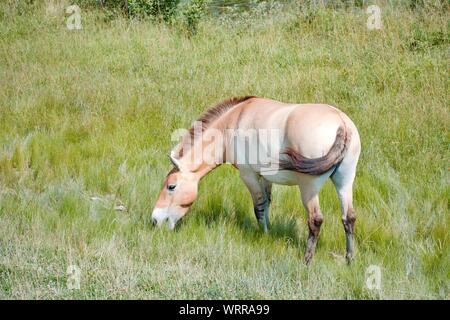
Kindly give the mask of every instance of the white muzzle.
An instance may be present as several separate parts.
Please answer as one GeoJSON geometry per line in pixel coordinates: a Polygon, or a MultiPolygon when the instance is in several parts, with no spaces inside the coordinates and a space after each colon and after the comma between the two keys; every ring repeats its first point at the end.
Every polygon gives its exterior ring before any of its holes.
{"type": "Polygon", "coordinates": [[[153,212],[152,213],[152,221],[154,225],[159,227],[167,221],[168,222],[168,226],[170,230],[173,230],[177,222],[180,218],[181,217],[177,214],[172,213],[167,209],[169,208],[154,208],[153,212]]]}

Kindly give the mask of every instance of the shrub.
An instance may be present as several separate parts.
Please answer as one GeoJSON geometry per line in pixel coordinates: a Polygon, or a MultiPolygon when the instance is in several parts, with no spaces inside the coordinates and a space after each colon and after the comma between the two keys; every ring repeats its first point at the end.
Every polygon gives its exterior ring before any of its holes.
{"type": "Polygon", "coordinates": [[[149,16],[164,20],[165,22],[169,22],[173,17],[175,13],[180,0],[128,0],[127,9],[130,16],[140,17],[145,16],[149,16]]]}
{"type": "Polygon", "coordinates": [[[190,0],[184,7],[182,11],[182,16],[188,32],[192,35],[196,33],[198,25],[201,19],[204,15],[206,11],[209,0],[190,0]]]}
{"type": "Polygon", "coordinates": [[[171,20],[175,13],[180,0],[75,0],[74,2],[79,5],[85,7],[94,7],[101,8],[112,15],[116,15],[117,13],[122,12],[131,17],[143,17],[148,16],[163,20],[167,22],[171,20]]]}

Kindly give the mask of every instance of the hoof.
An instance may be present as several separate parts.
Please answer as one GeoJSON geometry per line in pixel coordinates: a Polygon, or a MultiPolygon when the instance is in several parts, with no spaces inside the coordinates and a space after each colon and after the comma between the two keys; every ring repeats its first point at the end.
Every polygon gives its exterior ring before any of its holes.
{"type": "Polygon", "coordinates": [[[269,231],[269,229],[268,224],[267,224],[263,221],[258,221],[259,226],[260,230],[262,230],[266,235],[269,231]]]}
{"type": "Polygon", "coordinates": [[[349,266],[352,262],[353,260],[353,255],[348,253],[346,255],[346,261],[349,266]]]}
{"type": "Polygon", "coordinates": [[[312,260],[313,256],[313,254],[311,253],[306,253],[304,257],[305,264],[308,265],[309,265],[312,260]]]}

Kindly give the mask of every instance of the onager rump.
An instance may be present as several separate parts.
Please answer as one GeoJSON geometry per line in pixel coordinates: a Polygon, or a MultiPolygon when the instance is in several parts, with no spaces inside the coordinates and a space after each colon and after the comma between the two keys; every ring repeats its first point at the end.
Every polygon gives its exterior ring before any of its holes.
{"type": "Polygon", "coordinates": [[[219,165],[225,163],[232,163],[240,172],[240,176],[250,192],[253,202],[255,214],[259,224],[266,233],[269,229],[269,217],[272,183],[287,185],[299,185],[302,203],[307,211],[309,232],[305,257],[305,261],[309,263],[314,253],[323,218],[319,203],[319,192],[325,181],[330,177],[336,188],[340,203],[344,228],[346,235],[346,258],[349,263],[353,256],[353,238],[355,218],[352,202],[352,188],[360,151],[360,141],[358,132],[352,121],[341,111],[331,106],[322,104],[288,104],[268,99],[253,97],[227,99],[205,113],[183,138],[181,143],[172,150],[170,157],[174,167],[167,176],[152,215],[153,221],[157,226],[168,220],[169,227],[173,228],[178,220],[184,216],[197,196],[198,184],[201,178],[219,165]],[[255,136],[257,140],[247,140],[255,136]]]}

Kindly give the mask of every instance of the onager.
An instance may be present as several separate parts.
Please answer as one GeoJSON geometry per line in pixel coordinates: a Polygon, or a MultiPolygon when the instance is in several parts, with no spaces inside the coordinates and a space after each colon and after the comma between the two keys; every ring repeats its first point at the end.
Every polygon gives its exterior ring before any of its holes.
{"type": "Polygon", "coordinates": [[[336,108],[325,104],[298,104],[284,103],[268,99],[247,96],[240,98],[232,98],[216,105],[205,113],[184,136],[180,144],[171,151],[170,158],[174,167],[167,175],[152,214],[153,223],[159,226],[167,221],[170,229],[186,214],[197,196],[199,180],[222,163],[232,163],[240,172],[240,176],[250,192],[257,220],[263,231],[268,233],[272,183],[300,186],[301,200],[308,214],[307,223],[309,230],[304,261],[308,264],[313,257],[323,219],[319,203],[319,192],[325,181],[330,177],[335,186],[340,203],[343,224],[346,235],[346,258],[349,263],[353,259],[353,237],[356,218],[352,202],[352,188],[361,147],[358,130],[348,116],[336,108]]]}

